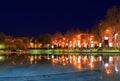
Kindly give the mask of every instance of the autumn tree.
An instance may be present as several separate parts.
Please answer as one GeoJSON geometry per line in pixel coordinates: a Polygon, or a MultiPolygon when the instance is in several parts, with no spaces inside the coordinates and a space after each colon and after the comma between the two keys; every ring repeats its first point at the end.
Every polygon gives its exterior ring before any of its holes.
{"type": "Polygon", "coordinates": [[[69,48],[71,43],[72,44],[73,44],[73,40],[77,37],[76,36],[80,31],[79,30],[71,29],[67,31],[64,35],[65,39],[66,37],[66,42],[68,45],[69,48]]]}
{"type": "Polygon", "coordinates": [[[114,36],[114,33],[118,33],[120,36],[120,7],[116,6],[112,6],[112,7],[108,9],[106,13],[105,18],[98,23],[94,28],[93,26],[92,33],[94,33],[94,34],[99,41],[100,43],[102,38],[103,37],[106,35],[106,30],[110,31],[109,32],[109,36],[112,36],[110,37],[114,36]]]}
{"type": "Polygon", "coordinates": [[[93,34],[95,36],[95,40],[98,40],[96,41],[101,42],[102,40],[102,35],[103,37],[102,33],[103,35],[102,30],[104,30],[103,27],[102,28],[98,22],[97,24],[92,27],[91,34],[93,34]]]}
{"type": "Polygon", "coordinates": [[[105,26],[106,30],[107,28],[111,29],[111,34],[118,33],[120,32],[120,7],[114,6],[109,9],[108,10],[106,14],[105,18],[103,22],[104,22],[103,25],[105,26]]]}
{"type": "Polygon", "coordinates": [[[52,44],[58,46],[56,47],[60,47],[62,43],[63,36],[60,32],[56,32],[56,34],[55,32],[52,38],[52,44]]]}
{"type": "Polygon", "coordinates": [[[69,41],[73,39],[75,34],[76,34],[75,30],[73,29],[68,30],[65,34],[64,33],[65,38],[69,41]]]}
{"type": "Polygon", "coordinates": [[[20,49],[24,50],[27,49],[25,44],[24,43],[22,39],[16,39],[15,38],[14,43],[16,47],[15,49],[20,49]]]}

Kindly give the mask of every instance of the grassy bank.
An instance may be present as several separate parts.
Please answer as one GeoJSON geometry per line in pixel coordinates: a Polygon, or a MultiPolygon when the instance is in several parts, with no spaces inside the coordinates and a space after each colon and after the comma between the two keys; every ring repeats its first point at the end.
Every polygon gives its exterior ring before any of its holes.
{"type": "Polygon", "coordinates": [[[35,49],[21,50],[12,51],[10,50],[0,50],[0,54],[83,54],[87,53],[88,54],[93,53],[91,54],[96,53],[98,54],[103,53],[116,53],[120,54],[120,49],[108,48],[98,48],[100,49],[96,48],[90,48],[86,49],[35,49]]]}
{"type": "Polygon", "coordinates": [[[120,50],[118,49],[98,49],[92,48],[94,49],[29,49],[28,52],[30,54],[70,54],[75,53],[73,54],[78,53],[120,53],[120,50]]]}

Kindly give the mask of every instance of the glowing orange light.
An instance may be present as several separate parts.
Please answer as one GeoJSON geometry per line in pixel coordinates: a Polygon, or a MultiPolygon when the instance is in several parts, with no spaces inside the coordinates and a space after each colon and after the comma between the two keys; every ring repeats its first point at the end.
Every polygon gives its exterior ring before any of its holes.
{"type": "Polygon", "coordinates": [[[31,55],[30,60],[31,65],[34,60],[34,57],[32,56],[31,55]]]}
{"type": "Polygon", "coordinates": [[[110,30],[106,29],[106,33],[109,33],[109,31],[110,30]]]}
{"type": "Polygon", "coordinates": [[[76,68],[77,67],[79,69],[81,69],[81,64],[77,64],[76,68]]]}
{"type": "Polygon", "coordinates": [[[91,69],[95,68],[94,67],[93,63],[91,63],[89,64],[91,69]]]}
{"type": "Polygon", "coordinates": [[[106,68],[106,73],[108,74],[112,73],[111,72],[110,68],[106,68]]]}

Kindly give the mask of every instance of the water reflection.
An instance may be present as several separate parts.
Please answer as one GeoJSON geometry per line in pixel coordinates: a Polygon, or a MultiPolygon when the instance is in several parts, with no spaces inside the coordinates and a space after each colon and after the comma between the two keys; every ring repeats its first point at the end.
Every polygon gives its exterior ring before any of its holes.
{"type": "Polygon", "coordinates": [[[67,54],[69,55],[1,55],[0,58],[0,62],[6,63],[8,66],[11,65],[27,65],[40,64],[38,63],[49,61],[49,63],[50,63],[54,66],[58,64],[64,66],[64,67],[70,65],[75,68],[79,70],[89,70],[100,69],[104,72],[109,75],[109,74],[116,73],[118,74],[120,69],[120,56],[106,56],[100,55],[102,56],[85,55],[80,55],[76,54],[75,56],[75,54],[73,55],[67,54]]]}
{"type": "Polygon", "coordinates": [[[6,56],[0,56],[0,61],[4,61],[5,57],[6,56]]]}

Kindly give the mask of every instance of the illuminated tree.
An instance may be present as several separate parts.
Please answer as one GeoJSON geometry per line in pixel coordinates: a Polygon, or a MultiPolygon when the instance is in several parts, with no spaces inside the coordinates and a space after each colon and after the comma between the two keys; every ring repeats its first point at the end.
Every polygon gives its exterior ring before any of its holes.
{"type": "Polygon", "coordinates": [[[104,25],[106,29],[111,29],[111,34],[114,34],[115,32],[118,33],[120,32],[120,7],[114,6],[109,9],[108,10],[105,18],[103,22],[104,22],[103,25],[104,25]]]}
{"type": "Polygon", "coordinates": [[[68,47],[71,47],[71,43],[72,44],[75,33],[76,32],[72,29],[70,30],[68,30],[64,35],[64,36],[66,39],[66,43],[68,43],[68,47]]]}
{"type": "Polygon", "coordinates": [[[52,40],[52,44],[56,46],[57,47],[61,47],[63,40],[62,42],[63,36],[60,32],[57,32],[53,35],[52,40]]]}
{"type": "Polygon", "coordinates": [[[102,28],[100,24],[97,24],[93,26],[91,31],[91,35],[92,33],[95,37],[95,41],[96,40],[99,42],[103,41],[102,40],[103,32],[102,31],[104,30],[103,27],[102,28]]]}
{"type": "Polygon", "coordinates": [[[11,40],[7,39],[6,42],[6,48],[9,50],[15,50],[16,49],[16,45],[14,44],[14,40],[11,40]]]}
{"type": "Polygon", "coordinates": [[[92,34],[93,32],[95,36],[98,41],[101,42],[103,37],[107,35],[107,36],[112,37],[114,37],[114,33],[118,33],[120,36],[120,7],[114,6],[112,7],[107,10],[105,18],[99,22],[96,26],[92,28],[92,34]]]}
{"type": "Polygon", "coordinates": [[[22,39],[16,39],[15,38],[14,43],[16,47],[16,49],[24,49],[22,50],[27,49],[25,44],[24,43],[22,39]]]}

